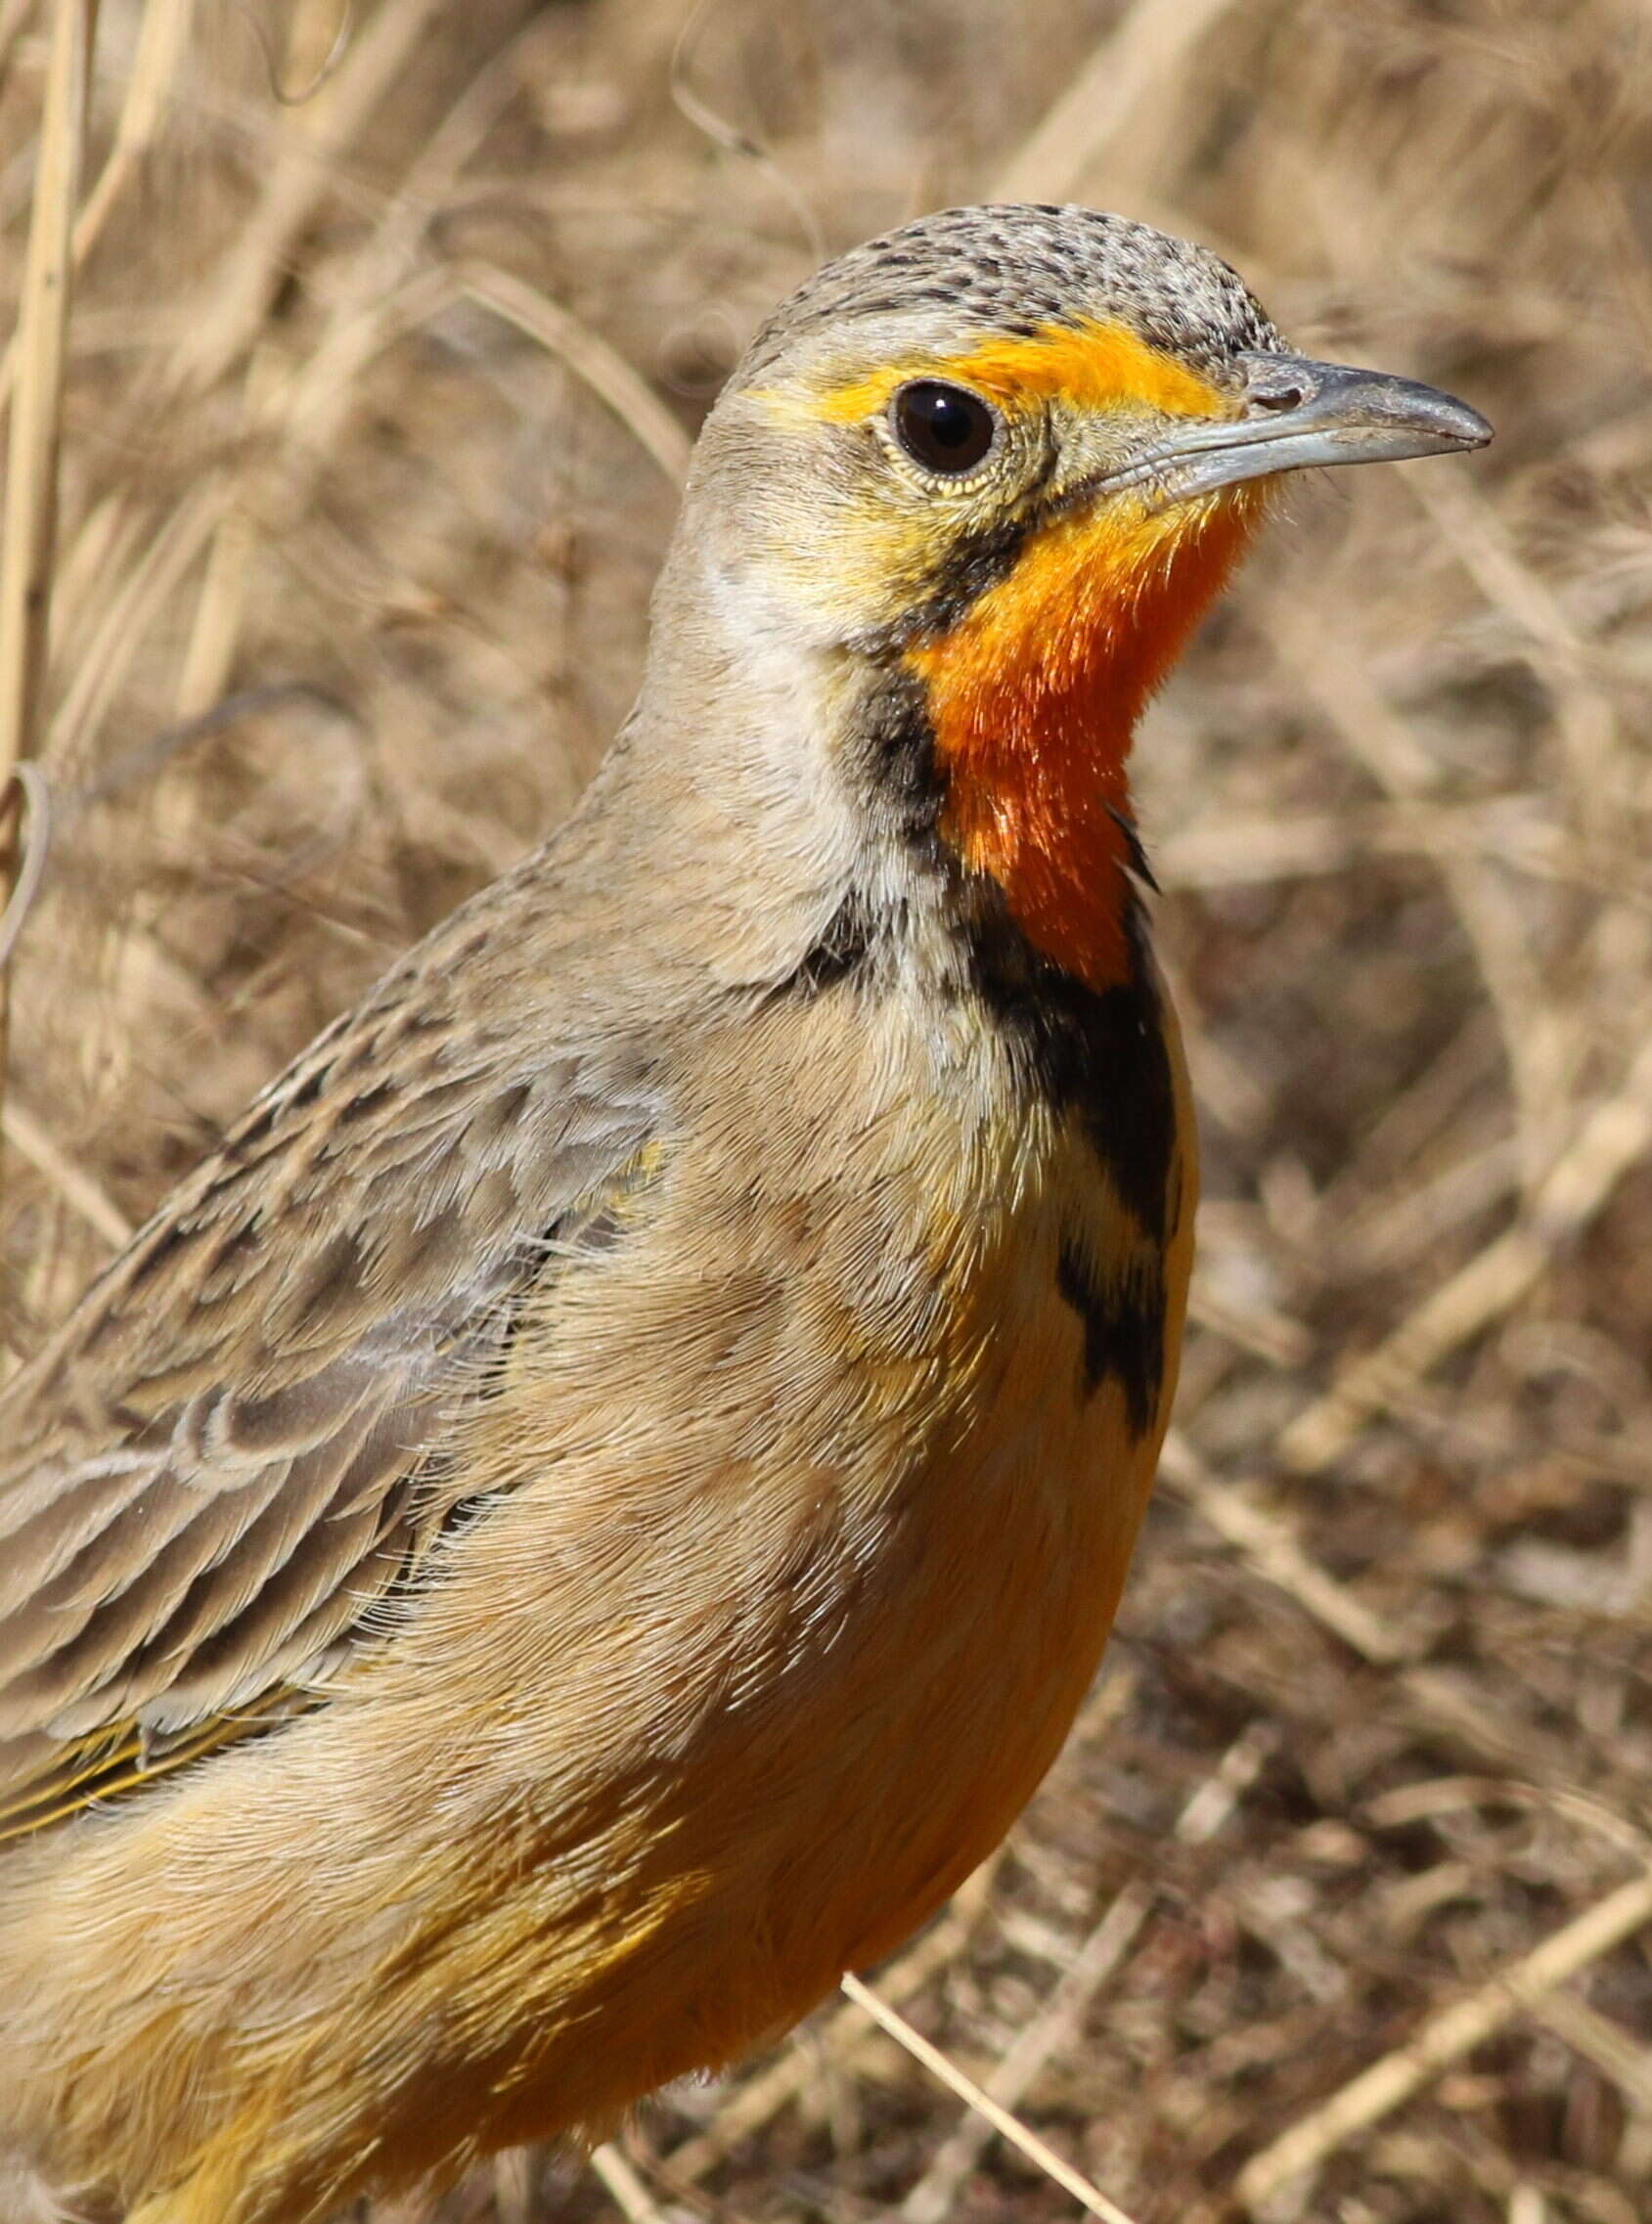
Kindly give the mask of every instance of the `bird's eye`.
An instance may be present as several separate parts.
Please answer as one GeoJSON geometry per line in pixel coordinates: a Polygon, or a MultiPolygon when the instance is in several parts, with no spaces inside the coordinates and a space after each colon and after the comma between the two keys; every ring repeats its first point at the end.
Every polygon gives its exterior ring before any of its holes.
{"type": "Polygon", "coordinates": [[[892,423],[902,446],[914,460],[930,471],[957,476],[975,468],[991,449],[998,424],[994,411],[976,394],[949,383],[928,379],[911,382],[897,391],[892,406],[892,423]]]}

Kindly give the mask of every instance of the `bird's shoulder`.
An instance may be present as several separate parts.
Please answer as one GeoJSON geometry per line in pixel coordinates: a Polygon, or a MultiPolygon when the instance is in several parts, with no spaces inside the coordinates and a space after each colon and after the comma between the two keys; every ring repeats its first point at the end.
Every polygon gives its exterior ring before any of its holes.
{"type": "Polygon", "coordinates": [[[609,931],[546,851],[454,914],[272,1083],[103,1273],[0,1401],[0,1839],[297,1704],[306,1679],[414,1568],[464,1490],[442,1455],[452,1406],[482,1395],[522,1295],[576,1258],[652,1178],[668,1098],[660,1002],[627,982],[609,931]]]}

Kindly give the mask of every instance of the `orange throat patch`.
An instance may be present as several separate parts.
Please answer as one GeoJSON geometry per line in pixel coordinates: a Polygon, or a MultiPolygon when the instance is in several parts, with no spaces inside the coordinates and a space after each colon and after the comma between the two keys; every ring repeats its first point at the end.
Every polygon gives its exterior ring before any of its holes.
{"type": "Polygon", "coordinates": [[[1137,720],[1252,538],[1263,502],[1247,486],[1203,503],[1152,512],[1143,505],[1122,515],[1119,503],[1054,520],[1029,540],[1011,573],[984,593],[952,630],[908,651],[908,664],[922,683],[947,796],[941,831],[964,863],[996,880],[1017,924],[1040,952],[1095,990],[1114,985],[1129,974],[1130,862],[1128,759],[1137,720]]]}

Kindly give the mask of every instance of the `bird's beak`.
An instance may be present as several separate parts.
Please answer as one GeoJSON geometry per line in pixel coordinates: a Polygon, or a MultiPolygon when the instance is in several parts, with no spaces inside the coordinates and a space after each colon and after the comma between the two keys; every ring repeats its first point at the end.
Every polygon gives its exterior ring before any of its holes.
{"type": "Polygon", "coordinates": [[[1379,372],[1313,360],[1291,354],[1257,352],[1240,357],[1244,379],[1239,416],[1222,419],[1197,418],[1176,423],[1124,468],[1110,475],[1110,487],[1146,483],[1172,502],[1185,500],[1249,479],[1314,467],[1407,459],[1480,448],[1494,436],[1488,422],[1467,404],[1425,384],[1379,372]]]}

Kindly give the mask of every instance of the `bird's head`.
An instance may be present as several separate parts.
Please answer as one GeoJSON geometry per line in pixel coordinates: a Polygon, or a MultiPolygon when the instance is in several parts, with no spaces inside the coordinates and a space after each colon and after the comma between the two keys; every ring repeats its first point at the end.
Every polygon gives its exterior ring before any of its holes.
{"type": "Polygon", "coordinates": [[[994,877],[1036,947],[1088,979],[1119,964],[1117,889],[1096,885],[1128,860],[1126,758],[1137,716],[1251,539],[1276,476],[1301,467],[1432,455],[1484,444],[1491,429],[1472,409],[1420,383],[1295,355],[1235,273],[1212,253],[1136,223],[1081,207],[1001,206],[945,211],[858,247],[819,272],[759,333],[705,428],[690,502],[713,576],[700,587],[734,597],[751,635],[897,677],[916,695],[941,795],[939,830],[967,865],[994,877]]]}

